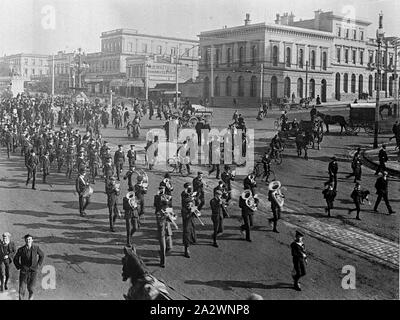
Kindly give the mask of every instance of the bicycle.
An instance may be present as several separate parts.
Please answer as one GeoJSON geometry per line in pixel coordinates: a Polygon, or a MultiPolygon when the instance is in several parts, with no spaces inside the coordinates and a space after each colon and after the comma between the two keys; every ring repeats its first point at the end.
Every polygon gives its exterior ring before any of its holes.
{"type": "Polygon", "coordinates": [[[256,177],[256,179],[262,177],[262,179],[266,178],[266,182],[268,182],[271,175],[273,176],[273,179],[271,180],[275,180],[276,176],[275,177],[275,172],[272,170],[271,170],[270,166],[267,166],[268,169],[266,173],[264,170],[264,166],[262,162],[260,161],[258,162],[257,162],[254,168],[254,172],[256,177]]]}
{"type": "Polygon", "coordinates": [[[179,173],[184,177],[188,176],[190,173],[187,169],[186,163],[187,164],[189,164],[188,159],[188,157],[181,159],[181,157],[179,156],[174,156],[172,157],[167,159],[167,163],[169,167],[168,170],[170,173],[174,173],[175,172],[179,173]],[[179,170],[180,168],[181,166],[181,170],[179,170]]]}
{"type": "Polygon", "coordinates": [[[275,151],[271,153],[270,158],[271,156],[271,161],[275,161],[276,164],[279,165],[282,163],[283,159],[283,155],[282,155],[284,148],[280,148],[282,149],[276,150],[275,151]]]}

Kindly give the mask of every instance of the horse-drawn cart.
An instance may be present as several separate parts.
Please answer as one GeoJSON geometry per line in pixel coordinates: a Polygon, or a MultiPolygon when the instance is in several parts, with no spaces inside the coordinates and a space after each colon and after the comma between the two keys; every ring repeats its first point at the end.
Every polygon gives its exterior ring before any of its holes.
{"type": "Polygon", "coordinates": [[[368,134],[374,134],[374,129],[375,117],[376,105],[373,103],[365,103],[363,104],[349,104],[348,107],[350,108],[349,115],[350,117],[348,121],[347,120],[346,132],[350,134],[356,134],[360,132],[361,128],[368,134]]]}

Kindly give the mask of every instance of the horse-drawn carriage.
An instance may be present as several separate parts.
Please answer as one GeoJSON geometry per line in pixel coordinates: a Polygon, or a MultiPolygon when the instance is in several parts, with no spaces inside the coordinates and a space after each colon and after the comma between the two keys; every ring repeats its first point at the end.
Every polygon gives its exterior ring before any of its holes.
{"type": "Polygon", "coordinates": [[[376,107],[375,103],[365,103],[361,104],[349,104],[348,107],[350,108],[349,113],[349,119],[346,126],[346,133],[351,134],[356,134],[360,132],[361,128],[368,134],[374,134],[374,128],[376,107]]]}

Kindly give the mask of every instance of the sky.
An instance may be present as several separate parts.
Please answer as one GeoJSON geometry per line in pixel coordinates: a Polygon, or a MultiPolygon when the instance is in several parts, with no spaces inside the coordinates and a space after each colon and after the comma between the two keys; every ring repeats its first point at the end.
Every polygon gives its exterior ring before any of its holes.
{"type": "Polygon", "coordinates": [[[277,13],[293,12],[296,20],[313,18],[315,10],[331,11],[348,16],[353,16],[373,22],[369,30],[369,36],[373,37],[378,24],[378,15],[381,10],[384,15],[384,28],[387,36],[400,36],[400,19],[396,19],[396,14],[400,13],[400,0],[254,0],[0,0],[0,55],[20,53],[36,53],[51,54],[61,50],[69,52],[81,48],[86,52],[100,52],[100,32],[121,28],[137,29],[139,33],[177,37],[197,40],[200,32],[221,28],[225,25],[229,27],[243,25],[246,13],[250,14],[251,23],[267,22],[272,24],[277,13]]]}

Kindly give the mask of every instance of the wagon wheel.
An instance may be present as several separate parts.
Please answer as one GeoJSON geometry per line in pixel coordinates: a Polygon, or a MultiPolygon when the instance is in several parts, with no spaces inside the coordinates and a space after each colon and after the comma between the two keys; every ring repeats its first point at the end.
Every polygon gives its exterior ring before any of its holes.
{"type": "Polygon", "coordinates": [[[188,122],[188,126],[191,128],[194,128],[196,125],[198,121],[197,117],[191,117],[188,122]]]}

